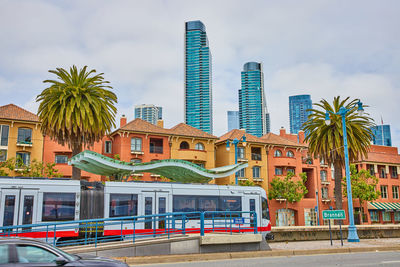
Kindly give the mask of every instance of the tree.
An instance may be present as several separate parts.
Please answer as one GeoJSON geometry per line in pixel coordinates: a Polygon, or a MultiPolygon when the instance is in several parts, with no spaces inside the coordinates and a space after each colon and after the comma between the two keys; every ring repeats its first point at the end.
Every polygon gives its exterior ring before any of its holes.
{"type": "Polygon", "coordinates": [[[10,158],[0,164],[0,176],[9,176],[9,173],[5,170],[13,171],[17,172],[19,176],[28,177],[40,177],[57,178],[62,177],[62,174],[58,173],[58,171],[55,167],[55,163],[50,163],[44,164],[43,162],[33,159],[29,165],[25,165],[20,157],[15,158],[10,158]]]}
{"type": "MultiPolygon", "coordinates": [[[[308,191],[305,185],[307,178],[306,173],[300,173],[300,180],[295,181],[293,180],[294,176],[294,172],[288,172],[286,176],[281,178],[279,177],[275,177],[270,184],[268,192],[268,197],[270,200],[275,199],[286,199],[285,204],[286,215],[288,212],[288,203],[299,202],[308,192],[308,191]]],[[[287,216],[285,216],[285,225],[288,224],[287,220],[287,216]]]]}
{"type": "Polygon", "coordinates": [[[319,158],[329,165],[333,164],[334,168],[336,209],[342,209],[342,171],[345,159],[344,154],[344,150],[342,120],[341,116],[330,114],[331,123],[328,125],[325,124],[325,115],[326,111],[337,113],[342,106],[350,110],[346,115],[346,124],[349,158],[350,162],[356,160],[361,156],[366,156],[369,149],[372,132],[370,127],[374,125],[373,121],[368,115],[358,116],[356,104],[359,99],[349,100],[349,96],[343,100],[338,96],[334,98],[332,107],[325,99],[313,104],[321,109],[310,109],[311,113],[303,126],[304,131],[307,133],[305,139],[309,146],[309,153],[315,158],[319,158]]]}
{"type": "MultiPolygon", "coordinates": [[[[355,199],[359,199],[361,210],[361,214],[364,214],[363,209],[363,205],[364,201],[374,201],[380,197],[380,191],[376,190],[376,187],[379,181],[378,178],[370,174],[370,172],[364,169],[357,171],[356,167],[352,163],[351,168],[351,173],[350,177],[351,181],[352,197],[355,199]]],[[[343,186],[343,193],[347,198],[347,192],[346,188],[347,184],[346,181],[346,177],[344,177],[342,182],[343,186]]],[[[361,216],[361,224],[363,221],[363,216],[361,216]]]]}
{"type": "MultiPolygon", "coordinates": [[[[41,94],[37,96],[36,101],[40,102],[38,114],[42,124],[41,127],[43,134],[49,135],[51,139],[62,145],[68,145],[72,150],[72,156],[81,152],[83,146],[92,146],[94,142],[98,141],[115,126],[115,120],[117,96],[109,90],[113,87],[106,85],[110,82],[104,80],[103,73],[95,74],[96,70],[87,71],[87,65],[78,71],[77,66],[72,66],[68,72],[62,68],[58,68],[48,72],[55,74],[58,80],[45,80],[44,83],[50,83],[49,87],[43,90],[41,94]]],[[[73,166],[72,179],[80,179],[81,175],[81,170],[73,166]]]]}

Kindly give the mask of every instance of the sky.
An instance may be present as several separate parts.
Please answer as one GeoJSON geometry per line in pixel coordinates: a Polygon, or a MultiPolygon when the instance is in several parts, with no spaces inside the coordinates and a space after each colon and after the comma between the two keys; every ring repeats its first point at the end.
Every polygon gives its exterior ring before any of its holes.
{"type": "Polygon", "coordinates": [[[13,103],[36,113],[38,105],[35,98],[47,86],[42,81],[56,77],[47,71],[60,67],[68,69],[72,64],[80,67],[87,66],[100,72],[110,83],[118,97],[117,124],[122,114],[126,115],[129,121],[134,119],[134,106],[140,104],[152,104],[163,107],[164,125],[169,128],[184,121],[184,27],[186,21],[200,20],[205,24],[213,59],[213,82],[214,135],[219,136],[227,132],[227,110],[238,110],[238,90],[240,86],[240,73],[245,62],[254,61],[263,63],[267,104],[271,119],[271,131],[277,134],[282,126],[289,130],[289,95],[310,94],[314,103],[324,98],[331,102],[334,96],[360,98],[364,104],[370,106],[366,110],[377,124],[390,124],[393,145],[398,147],[400,143],[400,49],[400,1],[364,1],[305,0],[301,1],[207,0],[156,1],[58,0],[0,0],[0,105],[13,103]]]}

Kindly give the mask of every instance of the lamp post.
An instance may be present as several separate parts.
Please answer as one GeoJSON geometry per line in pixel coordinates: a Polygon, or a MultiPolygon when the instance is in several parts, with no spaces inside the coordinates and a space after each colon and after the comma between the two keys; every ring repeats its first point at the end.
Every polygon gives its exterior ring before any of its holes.
{"type": "MultiPolygon", "coordinates": [[[[327,110],[325,116],[325,121],[326,125],[330,125],[330,113],[336,115],[340,115],[342,119],[343,137],[344,146],[345,164],[345,168],[347,188],[348,208],[349,217],[348,238],[348,242],[358,242],[360,241],[358,236],[356,227],[354,223],[353,205],[352,196],[351,186],[350,171],[349,163],[348,148],[347,138],[346,121],[346,114],[355,107],[354,106],[347,110],[345,107],[340,107],[339,112],[335,113],[327,110]]],[[[364,110],[362,104],[359,99],[357,104],[358,106],[357,110],[360,116],[363,114],[364,110]]]]}
{"type": "MultiPolygon", "coordinates": [[[[234,144],[235,150],[235,164],[237,164],[237,147],[238,143],[242,141],[243,146],[246,146],[246,138],[244,134],[240,139],[235,138],[234,140],[230,141],[229,139],[227,140],[226,149],[228,152],[230,149],[230,143],[234,144]]],[[[238,185],[238,180],[237,173],[235,173],[235,185],[238,185]]]]}

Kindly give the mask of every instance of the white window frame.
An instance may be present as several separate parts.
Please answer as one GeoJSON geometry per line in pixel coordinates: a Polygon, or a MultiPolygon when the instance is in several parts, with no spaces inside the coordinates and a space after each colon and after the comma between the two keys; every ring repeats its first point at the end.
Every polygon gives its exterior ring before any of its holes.
{"type": "Polygon", "coordinates": [[[105,142],[104,153],[107,154],[111,154],[112,152],[112,141],[110,140],[106,140],[105,142]]]}
{"type": "Polygon", "coordinates": [[[140,152],[142,151],[142,138],[136,137],[132,137],[131,140],[131,151],[140,152]],[[140,140],[140,142],[137,141],[140,140]]]}
{"type": "Polygon", "coordinates": [[[260,178],[260,173],[261,169],[260,166],[253,166],[253,178],[260,178]]]}
{"type": "Polygon", "coordinates": [[[392,191],[393,199],[399,199],[399,186],[392,186],[392,191]]]}
{"type": "Polygon", "coordinates": [[[386,199],[388,198],[388,186],[386,185],[382,185],[380,186],[381,194],[381,198],[386,199]]]}
{"type": "Polygon", "coordinates": [[[1,124],[0,127],[0,147],[8,147],[8,142],[10,131],[10,126],[5,124],[1,124]],[[7,144],[3,145],[1,143],[1,139],[3,131],[3,128],[4,126],[8,127],[7,142],[7,144]]]}

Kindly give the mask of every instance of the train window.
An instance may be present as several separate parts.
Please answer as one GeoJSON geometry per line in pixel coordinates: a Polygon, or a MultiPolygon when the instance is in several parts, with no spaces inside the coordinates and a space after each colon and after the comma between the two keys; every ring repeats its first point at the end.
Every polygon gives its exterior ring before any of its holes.
{"type": "Polygon", "coordinates": [[[173,212],[192,212],[196,211],[196,197],[194,196],[173,196],[173,212]]]}
{"type": "MultiPolygon", "coordinates": [[[[217,211],[218,209],[218,196],[199,196],[198,199],[198,211],[217,211]]],[[[211,215],[210,213],[209,215],[211,215]]]]}
{"type": "Polygon", "coordinates": [[[138,209],[137,205],[138,201],[138,195],[136,194],[110,194],[110,208],[109,217],[117,217],[132,216],[136,216],[137,214],[138,209]]]}
{"type": "Polygon", "coordinates": [[[75,193],[43,193],[43,204],[42,217],[42,221],[65,221],[74,220],[75,210],[75,193]]]}
{"type": "Polygon", "coordinates": [[[9,248],[8,244],[4,245],[0,245],[0,264],[5,264],[9,263],[9,248]]]}
{"type": "MultiPolygon", "coordinates": [[[[220,205],[219,207],[220,211],[242,211],[241,197],[229,196],[221,196],[220,199],[220,205]]],[[[232,214],[232,218],[234,216],[239,216],[239,214],[232,214]]]]}
{"type": "Polygon", "coordinates": [[[266,198],[262,198],[262,218],[265,219],[269,220],[270,218],[268,203],[266,198]]]}
{"type": "Polygon", "coordinates": [[[12,226],[14,221],[15,200],[15,196],[13,195],[6,195],[5,198],[4,219],[3,217],[3,226],[12,226]]]}

